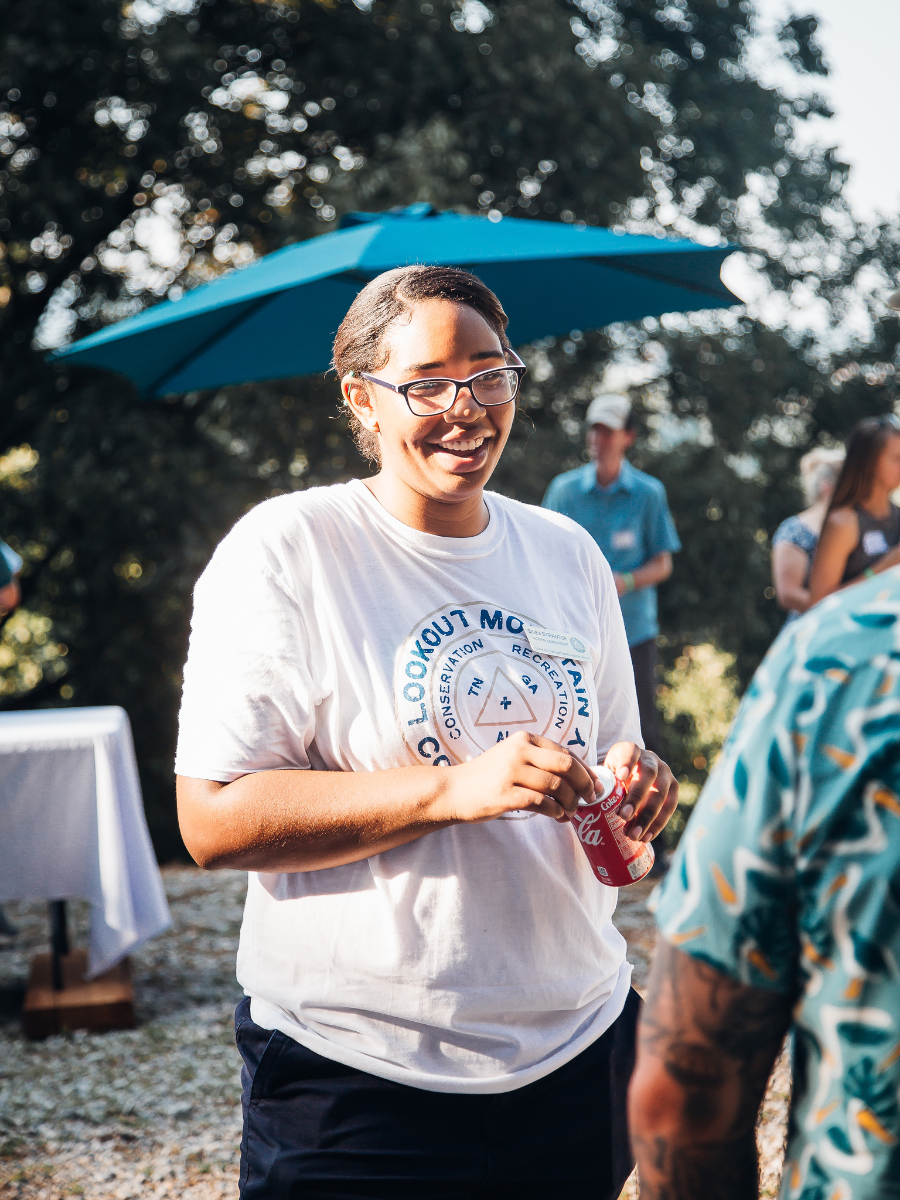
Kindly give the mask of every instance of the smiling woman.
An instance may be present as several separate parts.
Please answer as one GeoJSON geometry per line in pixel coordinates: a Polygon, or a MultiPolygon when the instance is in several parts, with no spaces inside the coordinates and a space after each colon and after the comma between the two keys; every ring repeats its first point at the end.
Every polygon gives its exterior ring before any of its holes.
{"type": "MultiPolygon", "coordinates": [[[[351,380],[381,369],[387,363],[389,351],[384,339],[387,331],[393,324],[401,327],[410,320],[417,304],[434,301],[450,301],[463,306],[482,317],[488,339],[480,352],[496,363],[498,350],[503,363],[509,346],[505,333],[507,319],[499,300],[477,277],[455,268],[419,266],[396,269],[383,273],[362,291],[351,306],[337,333],[334,348],[334,366],[340,378],[351,380]]],[[[358,418],[351,403],[351,422],[361,453],[380,464],[380,443],[375,431],[358,418]]],[[[434,364],[416,362],[417,354],[413,343],[409,368],[419,368],[408,376],[436,374],[439,368],[434,364]]],[[[345,400],[350,398],[344,388],[345,400]]]]}
{"type": "Polygon", "coordinates": [[[509,349],[500,301],[464,270],[418,266],[388,272],[363,288],[337,334],[334,359],[361,442],[381,467],[373,479],[282,496],[250,512],[221,544],[197,586],[177,756],[179,812],[185,843],[200,865],[251,871],[237,973],[248,997],[237,1009],[237,1041],[245,1062],[242,1200],[273,1196],[459,1198],[617,1196],[631,1168],[624,1114],[637,1006],[623,940],[611,924],[616,891],[597,884],[568,819],[582,799],[593,801],[597,762],[605,761],[629,786],[621,811],[631,837],[649,841],[666,825],[678,790],[667,767],[642,748],[629,655],[611,572],[591,538],[567,518],[484,491],[509,435],[522,366],[509,349]],[[237,626],[228,597],[236,571],[244,581],[244,620],[237,626]],[[585,1139],[572,1110],[591,1113],[592,1137],[585,1139]],[[555,656],[543,644],[554,637],[568,648],[555,656]]]}
{"type": "MultiPolygon", "coordinates": [[[[506,443],[514,416],[513,401],[518,389],[518,370],[508,367],[509,346],[505,336],[505,314],[493,294],[471,275],[449,268],[401,268],[379,278],[373,310],[380,314],[391,310],[381,297],[389,290],[398,305],[403,298],[408,306],[386,323],[378,340],[365,336],[362,343],[377,347],[379,361],[343,374],[342,391],[361,436],[360,441],[381,464],[381,473],[372,481],[371,490],[391,512],[421,531],[465,537],[481,532],[488,522],[482,492],[506,443]],[[401,290],[411,277],[417,285],[407,300],[401,290]],[[421,362],[426,346],[431,353],[421,362]],[[380,379],[370,373],[377,366],[380,379]]],[[[353,304],[345,322],[354,327],[370,306],[364,291],[353,304]]],[[[335,345],[335,362],[339,373],[349,355],[341,328],[335,345]]]]}

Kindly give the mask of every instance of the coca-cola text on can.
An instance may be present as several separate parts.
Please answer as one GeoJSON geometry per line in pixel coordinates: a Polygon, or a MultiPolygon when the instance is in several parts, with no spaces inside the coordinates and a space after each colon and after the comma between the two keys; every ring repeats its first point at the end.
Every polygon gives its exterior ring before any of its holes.
{"type": "Polygon", "coordinates": [[[645,877],[652,868],[655,858],[652,845],[627,838],[623,831],[627,824],[618,813],[618,808],[627,793],[624,786],[607,767],[595,767],[599,780],[595,801],[589,804],[582,802],[570,819],[595,876],[603,884],[613,887],[627,886],[645,877]]]}

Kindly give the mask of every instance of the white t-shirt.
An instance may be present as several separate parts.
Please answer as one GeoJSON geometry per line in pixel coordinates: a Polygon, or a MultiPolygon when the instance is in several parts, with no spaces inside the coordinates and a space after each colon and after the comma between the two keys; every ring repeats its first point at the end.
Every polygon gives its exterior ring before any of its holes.
{"type": "MultiPolygon", "coordinates": [[[[223,540],[197,585],[176,763],[179,775],[228,782],[251,772],[276,769],[373,771],[415,764],[442,766],[468,760],[518,729],[536,732],[569,746],[592,764],[620,739],[641,742],[631,662],[611,571],[590,535],[566,517],[490,493],[485,496],[491,520],[483,533],[467,539],[445,538],[413,530],[391,516],[360,481],[283,496],[254,508],[223,540]],[[532,650],[522,628],[527,623],[575,635],[587,646],[591,661],[565,660],[532,650]]],[[[357,863],[310,872],[251,873],[238,955],[238,979],[250,997],[253,1020],[345,1065],[423,1089],[459,1093],[501,1093],[531,1083],[568,1062],[601,1035],[621,1013],[631,981],[624,940],[610,922],[618,892],[596,882],[571,826],[531,813],[529,817],[450,827],[357,863]]]]}

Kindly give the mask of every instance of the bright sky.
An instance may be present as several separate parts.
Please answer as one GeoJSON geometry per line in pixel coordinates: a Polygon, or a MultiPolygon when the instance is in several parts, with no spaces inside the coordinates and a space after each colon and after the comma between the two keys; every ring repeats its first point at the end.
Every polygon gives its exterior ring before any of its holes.
{"type": "Polygon", "coordinates": [[[818,38],[832,72],[825,80],[814,80],[836,113],[828,122],[817,121],[821,138],[839,146],[841,157],[852,165],[848,194],[854,208],[860,217],[871,217],[878,211],[889,217],[900,217],[900,95],[897,84],[900,67],[900,0],[781,0],[756,0],[762,19],[771,25],[795,12],[803,15],[811,13],[820,19],[818,38]]]}

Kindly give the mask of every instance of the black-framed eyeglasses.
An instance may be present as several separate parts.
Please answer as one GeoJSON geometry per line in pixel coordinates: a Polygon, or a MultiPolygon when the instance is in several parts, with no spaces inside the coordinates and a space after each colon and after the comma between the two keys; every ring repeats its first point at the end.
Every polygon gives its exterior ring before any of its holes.
{"type": "Polygon", "coordinates": [[[479,372],[464,380],[430,377],[399,384],[390,383],[365,372],[360,372],[360,376],[368,381],[387,388],[403,396],[411,413],[416,416],[428,416],[439,415],[454,408],[461,388],[468,388],[478,404],[484,407],[498,406],[512,402],[518,393],[521,381],[527,370],[520,360],[518,364],[479,372]]]}

